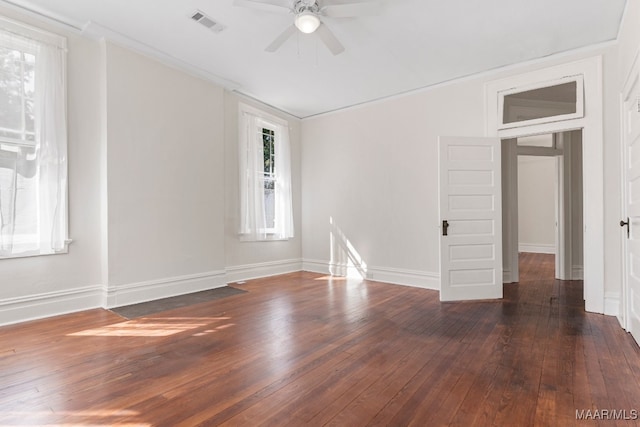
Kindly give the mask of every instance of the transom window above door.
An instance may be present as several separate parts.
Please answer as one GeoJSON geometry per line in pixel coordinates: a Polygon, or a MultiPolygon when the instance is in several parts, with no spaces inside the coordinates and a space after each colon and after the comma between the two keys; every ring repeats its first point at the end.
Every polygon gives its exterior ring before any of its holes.
{"type": "Polygon", "coordinates": [[[578,118],[583,118],[584,112],[583,76],[577,75],[555,80],[507,90],[498,93],[499,120],[500,119],[499,129],[506,129],[510,128],[578,118]]]}

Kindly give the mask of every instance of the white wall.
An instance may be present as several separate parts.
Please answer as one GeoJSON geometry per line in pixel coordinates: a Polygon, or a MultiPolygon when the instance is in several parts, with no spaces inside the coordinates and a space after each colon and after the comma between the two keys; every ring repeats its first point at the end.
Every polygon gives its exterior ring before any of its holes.
{"type": "Polygon", "coordinates": [[[519,252],[555,253],[555,221],[556,161],[556,157],[532,156],[518,156],[518,228],[519,252]]]}
{"type": "Polygon", "coordinates": [[[328,272],[329,264],[347,261],[340,255],[346,246],[353,257],[362,259],[371,278],[434,288],[438,286],[439,236],[437,202],[438,186],[437,139],[438,135],[483,136],[484,128],[482,83],[476,81],[468,81],[304,120],[303,124],[302,181],[303,254],[305,269],[328,272]]]}
{"type": "MultiPolygon", "coordinates": [[[[377,278],[377,270],[389,272],[385,277],[400,282],[433,287],[439,287],[439,259],[437,138],[441,135],[484,136],[484,84],[489,81],[596,55],[603,55],[605,130],[604,140],[605,196],[605,217],[607,232],[619,214],[619,138],[617,66],[617,49],[613,45],[538,62],[455,82],[414,93],[304,120],[303,125],[302,179],[303,191],[303,254],[305,269],[327,271],[332,260],[330,240],[330,217],[377,278]]],[[[605,238],[605,289],[620,289],[619,261],[620,249],[617,234],[606,233],[605,238]]]]}
{"type": "Polygon", "coordinates": [[[228,283],[246,279],[301,270],[301,249],[302,235],[301,212],[300,151],[300,120],[274,109],[233,93],[225,92],[225,129],[225,235],[225,259],[228,283]],[[239,102],[258,108],[289,123],[291,151],[291,167],[294,225],[294,238],[286,241],[249,242],[239,240],[239,187],[238,132],[239,102]]]}
{"type": "Polygon", "coordinates": [[[28,258],[0,260],[0,324],[33,318],[48,314],[72,311],[82,308],[99,306],[101,299],[101,279],[100,194],[98,190],[100,179],[100,76],[100,46],[98,42],[87,39],[60,28],[47,25],[7,8],[0,7],[0,14],[68,37],[68,124],[69,196],[70,235],[74,242],[70,245],[68,254],[53,255],[28,258]]]}
{"type": "Polygon", "coordinates": [[[224,152],[223,89],[210,83],[161,64],[156,61],[111,44],[106,44],[108,222],[108,283],[110,294],[109,305],[121,305],[161,296],[224,285],[224,152]],[[142,289],[131,289],[141,284],[145,284],[142,289]]]}

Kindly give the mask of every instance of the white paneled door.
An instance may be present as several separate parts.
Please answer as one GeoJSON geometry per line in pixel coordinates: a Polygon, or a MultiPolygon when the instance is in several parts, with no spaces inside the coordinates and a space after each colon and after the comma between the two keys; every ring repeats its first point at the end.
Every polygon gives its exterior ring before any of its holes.
{"type": "Polygon", "coordinates": [[[439,202],[440,222],[440,269],[441,281],[440,300],[447,301],[502,298],[502,220],[501,197],[501,151],[500,140],[495,138],[439,137],[439,180],[440,198],[439,202]]]}
{"type": "Polygon", "coordinates": [[[639,68],[636,64],[635,73],[626,88],[623,103],[624,184],[626,211],[626,217],[619,222],[623,228],[622,233],[625,240],[624,253],[625,276],[623,318],[627,329],[633,336],[638,343],[640,343],[640,95],[639,68]]]}

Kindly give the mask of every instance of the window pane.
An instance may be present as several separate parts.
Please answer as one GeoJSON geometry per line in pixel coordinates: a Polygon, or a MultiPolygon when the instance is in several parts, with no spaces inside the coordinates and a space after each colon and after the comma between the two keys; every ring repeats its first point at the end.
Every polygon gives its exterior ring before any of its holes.
{"type": "Polygon", "coordinates": [[[37,177],[20,167],[25,161],[26,154],[21,154],[8,150],[0,150],[0,252],[8,251],[10,253],[17,254],[38,248],[39,233],[37,208],[38,204],[37,177]]]}
{"type": "Polygon", "coordinates": [[[30,99],[25,99],[25,137],[24,139],[32,141],[34,139],[33,135],[35,131],[34,103],[34,101],[30,99]]]}
{"type": "Polygon", "coordinates": [[[266,228],[275,228],[275,183],[273,179],[269,179],[265,178],[264,183],[264,196],[265,218],[266,228]]]}
{"type": "Polygon", "coordinates": [[[574,81],[566,83],[508,95],[504,96],[503,123],[505,124],[569,114],[576,113],[577,95],[577,82],[574,81]]]}
{"type": "Polygon", "coordinates": [[[274,171],[275,165],[275,131],[267,128],[262,128],[264,167],[264,196],[265,218],[266,228],[271,229],[275,227],[275,175],[274,171]]]}
{"type": "Polygon", "coordinates": [[[264,128],[262,129],[263,141],[264,171],[265,174],[273,174],[275,165],[274,147],[275,137],[275,131],[268,129],[264,128]]]}
{"type": "Polygon", "coordinates": [[[35,66],[35,57],[18,51],[0,47],[0,136],[21,140],[34,140],[33,134],[35,129],[34,110],[34,96],[35,82],[34,78],[35,66]]]}
{"type": "Polygon", "coordinates": [[[15,79],[11,79],[6,76],[0,75],[0,129],[5,130],[22,131],[22,98],[17,89],[18,85],[15,79]]]}

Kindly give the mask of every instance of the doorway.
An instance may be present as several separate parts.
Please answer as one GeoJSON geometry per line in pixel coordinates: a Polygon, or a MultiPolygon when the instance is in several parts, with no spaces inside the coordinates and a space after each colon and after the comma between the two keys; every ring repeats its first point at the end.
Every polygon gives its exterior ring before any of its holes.
{"type": "Polygon", "coordinates": [[[529,253],[553,254],[555,278],[561,280],[583,280],[583,213],[582,130],[569,131],[545,134],[503,140],[502,182],[503,190],[503,282],[508,283],[519,282],[519,253],[529,253]]]}
{"type": "Polygon", "coordinates": [[[604,165],[602,161],[603,155],[603,107],[602,56],[596,56],[577,61],[535,70],[490,82],[485,86],[486,114],[486,137],[498,137],[502,140],[546,133],[563,132],[582,129],[583,169],[588,172],[583,175],[583,231],[583,270],[585,311],[599,313],[605,313],[604,285],[605,281],[604,268],[605,255],[604,246],[604,165]],[[515,93],[565,83],[564,76],[573,76],[570,81],[576,81],[576,113],[505,124],[503,102],[505,97],[515,93]]]}

